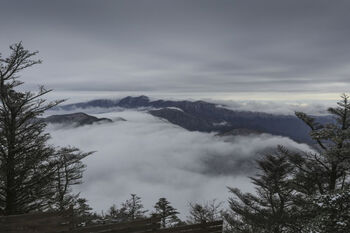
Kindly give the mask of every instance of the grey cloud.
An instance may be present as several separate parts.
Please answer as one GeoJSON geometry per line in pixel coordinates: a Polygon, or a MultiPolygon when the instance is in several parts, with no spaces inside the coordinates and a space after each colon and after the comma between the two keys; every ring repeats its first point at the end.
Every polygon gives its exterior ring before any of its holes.
{"type": "Polygon", "coordinates": [[[5,36],[0,38],[0,51],[5,51],[8,44],[22,39],[27,48],[39,49],[44,62],[40,67],[28,72],[26,81],[32,85],[42,83],[57,90],[92,91],[169,91],[216,92],[241,91],[254,92],[258,91],[271,92],[280,91],[303,92],[345,92],[350,86],[350,79],[346,78],[349,71],[350,53],[348,43],[350,35],[348,24],[350,17],[347,11],[350,6],[348,1],[305,0],[291,1],[225,0],[221,1],[207,0],[184,0],[174,1],[162,0],[138,1],[134,0],[106,1],[64,1],[52,2],[36,0],[20,1],[8,1],[4,0],[0,12],[1,31],[5,36]]]}

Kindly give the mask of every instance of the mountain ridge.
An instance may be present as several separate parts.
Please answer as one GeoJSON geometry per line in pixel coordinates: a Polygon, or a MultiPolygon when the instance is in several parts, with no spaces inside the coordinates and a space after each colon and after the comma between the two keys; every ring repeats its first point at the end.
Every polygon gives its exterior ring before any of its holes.
{"type": "Polygon", "coordinates": [[[46,123],[55,124],[59,124],[74,125],[78,126],[89,125],[100,122],[104,122],[109,123],[113,122],[111,119],[107,118],[98,118],[87,114],[82,112],[78,112],[76,113],[66,114],[52,115],[45,118],[41,118],[41,120],[45,121],[46,123]]]}
{"type": "MultiPolygon", "coordinates": [[[[109,108],[118,107],[128,109],[149,108],[148,113],[152,115],[166,120],[173,124],[180,126],[190,131],[211,132],[215,132],[222,134],[237,129],[245,129],[249,131],[255,131],[275,135],[286,136],[298,142],[314,143],[309,136],[309,128],[299,119],[295,116],[289,115],[281,115],[268,113],[247,111],[237,111],[225,108],[224,106],[199,100],[200,101],[193,101],[183,100],[179,101],[169,100],[155,100],[151,101],[147,96],[142,95],[136,97],[128,96],[119,100],[113,100],[103,99],[61,106],[60,109],[65,110],[72,110],[80,108],[84,109],[96,107],[109,108]]],[[[316,120],[321,123],[330,122],[331,120],[329,116],[317,116],[316,120]]]]}

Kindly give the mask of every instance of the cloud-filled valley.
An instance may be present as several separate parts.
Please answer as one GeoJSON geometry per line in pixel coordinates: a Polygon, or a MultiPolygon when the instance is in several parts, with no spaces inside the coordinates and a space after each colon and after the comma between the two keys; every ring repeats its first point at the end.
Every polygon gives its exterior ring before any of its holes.
{"type": "Polygon", "coordinates": [[[310,150],[309,146],[297,143],[288,138],[266,134],[225,138],[216,136],[212,133],[191,132],[142,111],[132,110],[121,110],[117,111],[93,114],[97,117],[106,117],[112,119],[123,117],[126,121],[88,125],[74,128],[60,127],[49,125],[48,130],[51,134],[53,144],[62,146],[73,145],[85,151],[97,151],[84,160],[87,166],[84,176],[84,183],[76,188],[82,196],[87,198],[95,211],[105,210],[114,203],[118,204],[128,198],[129,194],[135,193],[142,197],[145,207],[150,209],[159,197],[167,197],[179,211],[186,215],[189,202],[210,200],[215,198],[222,201],[226,200],[228,196],[227,186],[235,186],[247,191],[254,191],[246,175],[255,173],[253,160],[260,156],[262,152],[271,150],[280,144],[303,150],[310,150]]]}
{"type": "Polygon", "coordinates": [[[308,0],[290,1],[272,0],[154,0],[150,1],[130,0],[62,0],[58,1],[36,0],[0,0],[0,103],[0,232],[105,232],[133,233],[152,232],[275,233],[296,232],[311,233],[350,232],[350,45],[350,1],[308,0]]]}

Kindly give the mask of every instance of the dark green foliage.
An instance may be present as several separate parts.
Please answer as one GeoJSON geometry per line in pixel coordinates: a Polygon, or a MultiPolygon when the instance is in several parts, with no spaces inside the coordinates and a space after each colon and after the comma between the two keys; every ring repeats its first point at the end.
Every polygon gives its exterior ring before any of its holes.
{"type": "Polygon", "coordinates": [[[110,220],[118,222],[125,221],[127,220],[127,216],[125,208],[121,208],[119,209],[115,206],[117,205],[112,205],[107,212],[107,216],[110,220]]]}
{"type": "Polygon", "coordinates": [[[304,198],[303,208],[309,211],[309,224],[314,231],[319,232],[345,232],[339,229],[339,222],[341,222],[342,227],[346,228],[350,226],[348,221],[343,221],[343,219],[349,217],[348,211],[343,212],[349,204],[347,197],[349,192],[350,180],[350,110],[349,96],[343,94],[342,99],[335,108],[329,108],[328,112],[334,116],[334,123],[323,125],[317,123],[313,118],[301,113],[296,113],[297,116],[310,126],[311,131],[310,135],[317,143],[317,152],[300,155],[295,154],[290,156],[291,163],[295,166],[295,170],[294,174],[297,186],[296,190],[304,198]],[[318,213],[314,218],[310,217],[318,213]],[[334,199],[338,201],[330,201],[334,199]]]}
{"type": "Polygon", "coordinates": [[[97,220],[97,222],[102,218],[96,214],[91,212],[93,210],[92,209],[87,202],[89,202],[84,198],[79,198],[78,195],[76,197],[72,199],[71,203],[70,208],[73,208],[73,212],[74,224],[77,227],[84,227],[89,225],[93,225],[97,220]]]}
{"type": "Polygon", "coordinates": [[[144,218],[147,211],[146,209],[145,211],[140,197],[135,194],[130,194],[131,197],[123,203],[122,204],[122,208],[127,218],[127,219],[132,221],[138,219],[144,218]]]}
{"type": "Polygon", "coordinates": [[[255,177],[251,178],[252,182],[256,187],[256,195],[249,193],[242,193],[238,188],[229,188],[234,197],[229,199],[230,208],[232,213],[226,215],[227,220],[234,231],[235,232],[247,232],[278,233],[287,232],[288,227],[294,222],[293,215],[295,210],[292,206],[293,194],[293,187],[289,175],[292,169],[288,161],[287,157],[283,155],[283,151],[280,147],[278,155],[267,155],[262,159],[258,161],[259,174],[255,177]]]}
{"type": "Polygon", "coordinates": [[[161,226],[162,228],[169,227],[176,225],[180,222],[179,218],[177,216],[179,213],[175,208],[171,206],[170,202],[165,198],[160,198],[154,207],[155,211],[153,215],[161,218],[161,226]]]}
{"type": "Polygon", "coordinates": [[[92,208],[87,204],[87,200],[84,198],[78,198],[75,203],[74,207],[74,211],[77,216],[82,217],[86,217],[84,218],[91,216],[91,212],[92,208]]]}
{"type": "Polygon", "coordinates": [[[86,166],[80,161],[91,153],[81,153],[78,148],[68,147],[64,147],[66,148],[61,148],[56,151],[57,161],[55,176],[53,180],[50,182],[54,185],[55,193],[52,199],[52,204],[51,208],[61,211],[69,208],[73,203],[81,201],[81,198],[78,199],[79,194],[72,194],[71,187],[82,183],[83,172],[86,166]]]}
{"type": "Polygon", "coordinates": [[[313,202],[313,213],[319,213],[311,223],[309,228],[315,231],[322,232],[342,233],[349,231],[350,221],[350,190],[345,191],[338,191],[330,194],[318,196],[313,202]]]}
{"type": "Polygon", "coordinates": [[[314,152],[291,152],[279,147],[278,153],[266,156],[257,163],[261,173],[252,178],[252,183],[256,186],[257,195],[241,193],[239,189],[229,188],[235,197],[229,199],[231,212],[226,216],[232,232],[270,232],[274,233],[291,232],[343,233],[348,232],[350,215],[349,209],[350,195],[350,111],[349,97],[344,94],[337,107],[327,109],[335,121],[324,125],[317,123],[316,119],[303,113],[297,112],[296,116],[304,122],[311,130],[310,135],[315,143],[314,152]]]}
{"type": "Polygon", "coordinates": [[[126,221],[133,221],[137,219],[141,219],[146,217],[145,213],[149,211],[143,209],[145,208],[143,206],[141,200],[142,199],[135,194],[130,194],[131,197],[127,200],[121,204],[121,208],[119,209],[114,205],[108,210],[107,214],[107,218],[108,218],[113,221],[121,222],[126,221]]]}
{"type": "Polygon", "coordinates": [[[217,203],[215,199],[211,201],[203,204],[197,203],[190,203],[190,209],[188,219],[188,223],[192,224],[201,223],[211,222],[219,220],[222,218],[222,212],[221,208],[222,202],[218,202],[217,203]]]}
{"type": "Polygon", "coordinates": [[[329,192],[327,191],[342,190],[345,188],[345,184],[349,182],[348,172],[350,171],[350,131],[349,127],[350,117],[350,104],[348,101],[349,97],[345,93],[342,97],[342,101],[338,102],[338,107],[328,109],[329,113],[333,115],[335,122],[331,124],[323,125],[316,123],[314,119],[302,113],[296,113],[297,116],[310,126],[311,130],[310,136],[318,143],[318,153],[310,154],[304,158],[299,158],[299,163],[295,163],[300,173],[298,175],[312,178],[315,182],[319,193],[322,194],[329,192]]]}

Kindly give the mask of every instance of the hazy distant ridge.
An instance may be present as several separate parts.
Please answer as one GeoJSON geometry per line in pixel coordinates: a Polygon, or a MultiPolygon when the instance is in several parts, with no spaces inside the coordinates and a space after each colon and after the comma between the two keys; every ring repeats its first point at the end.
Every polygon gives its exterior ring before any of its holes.
{"type": "MultiPolygon", "coordinates": [[[[251,130],[289,137],[295,141],[302,142],[312,143],[308,135],[309,129],[303,122],[294,116],[277,115],[259,112],[241,111],[230,110],[212,103],[201,101],[182,101],[160,100],[151,101],[147,96],[143,96],[133,97],[129,96],[118,100],[110,100],[106,99],[94,100],[87,102],[72,104],[61,106],[60,109],[65,110],[84,109],[97,107],[100,108],[109,108],[118,107],[131,109],[142,108],[150,108],[149,113],[153,115],[167,120],[172,123],[191,131],[210,132],[216,132],[223,133],[228,132],[234,129],[244,129],[251,130]]],[[[321,116],[317,117],[318,121],[323,122],[331,121],[330,116],[321,116]]]]}

